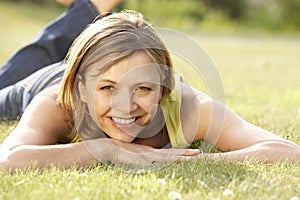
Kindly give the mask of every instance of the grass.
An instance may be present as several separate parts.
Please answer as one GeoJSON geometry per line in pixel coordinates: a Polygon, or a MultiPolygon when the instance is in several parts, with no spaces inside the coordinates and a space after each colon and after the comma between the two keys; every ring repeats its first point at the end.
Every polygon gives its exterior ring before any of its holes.
{"type": "MultiPolygon", "coordinates": [[[[296,197],[300,198],[300,165],[288,163],[264,164],[255,161],[233,164],[198,161],[193,163],[170,164],[159,169],[145,173],[141,170],[127,172],[123,169],[102,165],[80,170],[72,169],[64,171],[54,168],[37,171],[18,172],[14,174],[0,172],[0,199],[158,199],[176,199],[176,197],[184,199],[291,199],[296,197]]],[[[214,62],[222,80],[224,92],[226,94],[225,103],[243,117],[255,124],[300,144],[300,128],[298,107],[300,107],[300,93],[299,88],[300,60],[299,56],[300,48],[300,37],[291,38],[284,36],[267,36],[207,35],[199,33],[187,36],[196,41],[203,47],[214,62]]],[[[39,29],[60,12],[56,10],[47,10],[42,7],[0,2],[0,26],[6,28],[0,32],[0,63],[4,63],[15,50],[31,40],[39,29]]],[[[195,73],[187,62],[175,56],[177,69],[189,78],[191,84],[209,93],[210,86],[195,73]]],[[[16,124],[15,122],[8,123],[0,122],[0,141],[3,141],[16,124]]]]}
{"type": "Polygon", "coordinates": [[[124,198],[129,199],[171,199],[170,195],[175,192],[181,195],[182,199],[280,199],[288,199],[298,194],[299,188],[299,168],[289,164],[273,165],[249,164],[251,163],[232,164],[222,163],[216,164],[212,162],[197,162],[192,164],[188,163],[178,164],[173,164],[158,171],[146,173],[128,173],[109,167],[103,166],[99,166],[89,169],[80,171],[73,169],[67,171],[63,171],[55,169],[40,171],[20,172],[12,175],[1,173],[1,194],[4,199],[59,199],[63,197],[65,199],[120,199],[124,198]]]}

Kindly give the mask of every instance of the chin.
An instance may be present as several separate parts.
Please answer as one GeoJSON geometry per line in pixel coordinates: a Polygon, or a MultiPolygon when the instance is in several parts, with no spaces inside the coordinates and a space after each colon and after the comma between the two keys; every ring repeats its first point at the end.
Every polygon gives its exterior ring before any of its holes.
{"type": "Polygon", "coordinates": [[[114,138],[114,139],[124,142],[128,143],[132,143],[134,141],[135,137],[131,137],[130,136],[126,137],[114,138]]]}
{"type": "Polygon", "coordinates": [[[125,141],[124,139],[124,142],[131,143],[133,142],[135,138],[131,137],[133,138],[129,138],[125,141]]]}

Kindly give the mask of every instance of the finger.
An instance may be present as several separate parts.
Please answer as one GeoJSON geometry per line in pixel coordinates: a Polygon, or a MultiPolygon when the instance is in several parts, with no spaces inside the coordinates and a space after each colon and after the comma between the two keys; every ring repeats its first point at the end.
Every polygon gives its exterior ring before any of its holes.
{"type": "Polygon", "coordinates": [[[182,156],[195,156],[200,154],[200,150],[198,149],[187,149],[183,152],[182,156]]]}
{"type": "Polygon", "coordinates": [[[163,149],[162,153],[163,152],[165,154],[171,154],[185,156],[195,156],[200,154],[200,150],[198,149],[163,149]]]}
{"type": "Polygon", "coordinates": [[[161,154],[154,156],[154,153],[151,157],[150,160],[152,161],[151,163],[155,162],[164,163],[171,163],[175,162],[175,163],[179,162],[188,161],[193,161],[197,159],[199,154],[191,155],[177,155],[173,153],[172,154],[168,153],[170,154],[161,154]]]}
{"type": "Polygon", "coordinates": [[[176,156],[172,155],[174,156],[170,156],[166,158],[165,156],[165,158],[157,159],[151,162],[151,164],[159,162],[160,163],[174,163],[187,162],[191,162],[196,160],[198,158],[195,156],[176,156]]]}
{"type": "Polygon", "coordinates": [[[179,156],[177,160],[176,158],[176,162],[190,162],[195,161],[197,157],[193,156],[179,156]]]}

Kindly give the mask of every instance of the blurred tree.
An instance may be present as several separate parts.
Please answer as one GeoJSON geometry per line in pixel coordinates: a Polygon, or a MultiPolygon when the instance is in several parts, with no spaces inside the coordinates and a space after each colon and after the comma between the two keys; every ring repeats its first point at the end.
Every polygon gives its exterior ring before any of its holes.
{"type": "MultiPolygon", "coordinates": [[[[115,10],[118,11],[128,8],[129,9],[133,9],[143,13],[145,17],[154,22],[158,25],[182,28],[189,27],[196,28],[200,26],[202,22],[207,22],[211,24],[215,23],[216,27],[225,23],[229,26],[237,26],[241,25],[245,28],[255,28],[263,30],[274,31],[288,30],[289,31],[300,31],[300,0],[219,0],[126,0],[115,10]]],[[[0,1],[24,2],[49,6],[60,7],[62,6],[54,1],[56,0],[2,0],[0,1]]]]}
{"type": "Polygon", "coordinates": [[[205,3],[204,4],[213,9],[218,9],[222,11],[223,13],[229,17],[237,20],[241,19],[245,17],[246,10],[248,9],[247,2],[246,0],[198,0],[205,3]]]}
{"type": "Polygon", "coordinates": [[[300,29],[300,0],[278,0],[278,3],[279,5],[282,9],[282,17],[286,26],[289,28],[300,29]]]}

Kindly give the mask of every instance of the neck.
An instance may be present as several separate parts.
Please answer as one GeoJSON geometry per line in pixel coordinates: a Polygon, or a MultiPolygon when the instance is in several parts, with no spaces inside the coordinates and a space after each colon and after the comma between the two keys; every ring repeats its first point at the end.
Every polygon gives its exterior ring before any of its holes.
{"type": "Polygon", "coordinates": [[[150,146],[156,148],[160,148],[164,147],[170,143],[170,141],[167,130],[162,110],[158,109],[155,116],[154,117],[150,124],[143,129],[143,130],[134,141],[134,143],[150,146]]]}

